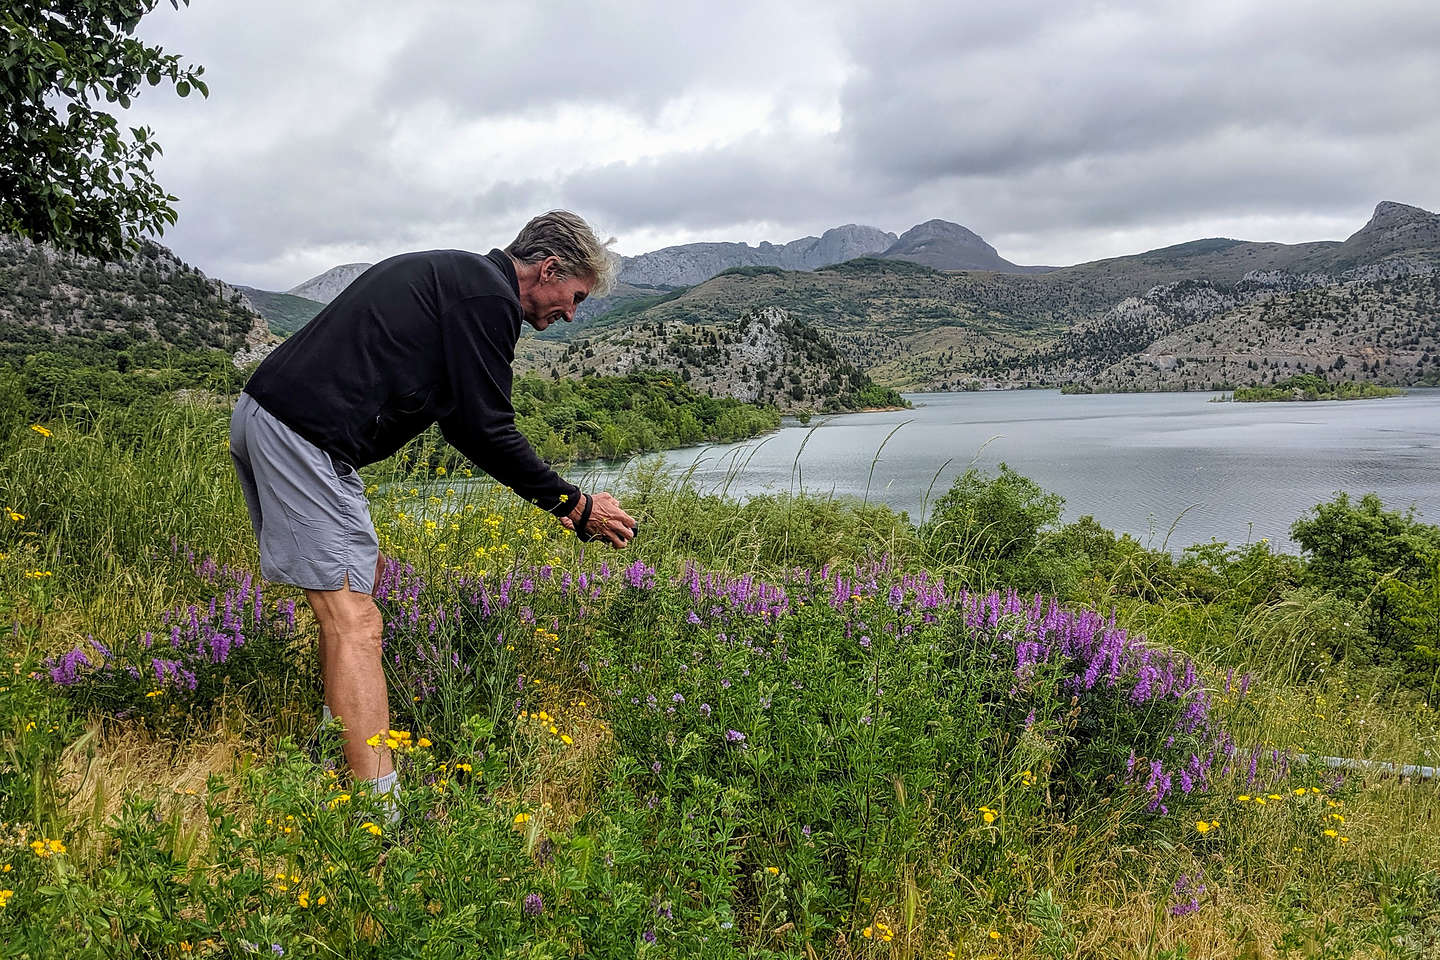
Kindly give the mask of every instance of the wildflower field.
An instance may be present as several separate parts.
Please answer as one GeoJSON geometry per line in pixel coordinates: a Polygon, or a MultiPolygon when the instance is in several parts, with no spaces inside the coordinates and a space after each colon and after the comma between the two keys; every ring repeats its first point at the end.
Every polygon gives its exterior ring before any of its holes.
{"type": "MultiPolygon", "coordinates": [[[[335,725],[322,725],[313,622],[297,590],[263,582],[225,444],[226,406],[168,403],[22,427],[0,442],[0,616],[5,629],[0,697],[0,956],[9,957],[1154,957],[1440,957],[1440,795],[1435,781],[1320,758],[1437,766],[1436,714],[1423,642],[1391,658],[1390,634],[1360,631],[1374,603],[1317,587],[1305,563],[1259,544],[1199,548],[1178,559],[1086,524],[1024,523],[1060,508],[1013,473],[962,479],[923,524],[874,505],[786,495],[729,502],[641,466],[621,499],[641,521],[641,536],[622,554],[579,543],[545,515],[464,470],[439,468],[426,439],[366,474],[387,566],[378,587],[402,797],[398,824],[342,771],[335,725]]],[[[1423,581],[1414,581],[1415,632],[1427,637],[1423,581]]]]}

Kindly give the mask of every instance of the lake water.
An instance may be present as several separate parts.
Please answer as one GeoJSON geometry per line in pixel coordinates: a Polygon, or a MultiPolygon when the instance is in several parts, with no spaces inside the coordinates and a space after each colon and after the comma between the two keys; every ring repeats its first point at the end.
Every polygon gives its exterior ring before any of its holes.
{"type": "MultiPolygon", "coordinates": [[[[860,497],[908,511],[914,520],[972,464],[993,473],[999,461],[1066,499],[1065,519],[1091,514],[1105,527],[1174,549],[1215,538],[1237,544],[1265,537],[1291,551],[1289,525],[1311,507],[1343,490],[1354,496],[1374,491],[1394,510],[1414,506],[1427,522],[1440,522],[1440,390],[1414,390],[1408,396],[1380,400],[1291,403],[1213,403],[1209,393],[1074,395],[1039,390],[906,395],[916,409],[818,418],[808,426],[788,423],[774,434],[742,443],[673,450],[660,456],[679,472],[689,471],[698,488],[735,495],[793,490],[860,497]]],[[[601,464],[569,473],[581,486],[617,485],[621,465],[601,464]]]]}

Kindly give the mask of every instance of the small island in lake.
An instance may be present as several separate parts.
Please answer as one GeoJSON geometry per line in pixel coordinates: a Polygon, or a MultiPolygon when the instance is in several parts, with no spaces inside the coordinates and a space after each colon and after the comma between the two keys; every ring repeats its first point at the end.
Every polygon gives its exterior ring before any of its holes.
{"type": "Polygon", "coordinates": [[[1236,388],[1232,394],[1220,397],[1219,401],[1252,402],[1275,402],[1372,399],[1405,395],[1405,390],[1371,383],[1349,380],[1332,383],[1318,374],[1299,374],[1268,386],[1244,387],[1236,388]]]}

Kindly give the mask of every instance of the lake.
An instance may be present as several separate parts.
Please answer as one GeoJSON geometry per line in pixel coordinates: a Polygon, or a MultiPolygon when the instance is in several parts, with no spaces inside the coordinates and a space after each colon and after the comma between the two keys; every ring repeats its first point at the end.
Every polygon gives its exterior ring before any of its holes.
{"type": "MultiPolygon", "coordinates": [[[[743,443],[672,450],[660,456],[678,472],[689,472],[698,488],[737,495],[794,490],[866,498],[908,511],[914,520],[971,465],[993,472],[1000,461],[1065,499],[1067,521],[1090,513],[1105,527],[1174,549],[1215,538],[1237,544],[1266,538],[1290,551],[1289,526],[1309,508],[1343,490],[1354,496],[1376,491],[1391,510],[1414,506],[1427,522],[1440,522],[1440,390],[1429,389],[1380,400],[1279,403],[1215,403],[1212,393],[1062,395],[1056,390],[1038,390],[906,395],[916,409],[815,418],[807,427],[788,421],[778,432],[743,443]]],[[[584,487],[623,484],[623,465],[606,462],[567,472],[584,487]]]]}

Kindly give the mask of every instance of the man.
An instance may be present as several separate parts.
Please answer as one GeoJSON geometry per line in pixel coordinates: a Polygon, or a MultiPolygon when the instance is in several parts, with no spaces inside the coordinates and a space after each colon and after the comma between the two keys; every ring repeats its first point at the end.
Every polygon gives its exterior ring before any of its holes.
{"type": "Polygon", "coordinates": [[[371,594],[384,565],[357,468],[385,458],[436,421],[447,440],[490,475],[557,517],[579,536],[624,548],[635,534],[636,523],[608,492],[585,495],[542,462],[514,424],[511,366],[522,320],[541,331],[557,320],[572,321],[575,309],[592,292],[604,294],[614,282],[614,259],[580,216],[554,210],[529,221],[509,247],[482,255],[457,251],[435,251],[395,256],[368,269],[302,329],[267,356],[248,383],[231,418],[231,452],[260,548],[262,575],[302,588],[319,624],[319,656],[327,708],[345,722],[345,758],[355,776],[372,780],[378,793],[394,796],[395,774],[389,750],[368,747],[366,740],[390,726],[381,654],[382,619],[371,594]]]}

